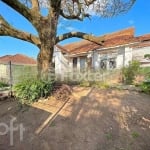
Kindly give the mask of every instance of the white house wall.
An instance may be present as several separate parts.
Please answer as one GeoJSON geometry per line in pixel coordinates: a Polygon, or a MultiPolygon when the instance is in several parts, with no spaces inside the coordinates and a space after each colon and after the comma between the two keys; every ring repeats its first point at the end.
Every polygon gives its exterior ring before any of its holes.
{"type": "Polygon", "coordinates": [[[57,48],[55,48],[54,56],[55,66],[55,74],[57,75],[61,75],[63,73],[68,72],[68,71],[72,65],[70,63],[69,65],[69,60],[66,59],[63,55],[61,51],[57,48]]]}
{"type": "MultiPolygon", "coordinates": [[[[59,75],[62,75],[63,73],[73,71],[73,58],[65,58],[61,51],[57,48],[55,48],[54,56],[55,60],[55,73],[59,75]]],[[[114,49],[116,52],[114,57],[116,57],[116,68],[118,69],[124,67],[122,66],[127,66],[129,63],[129,61],[132,61],[132,48],[126,47],[121,47],[117,48],[114,48],[114,49]]],[[[106,60],[107,59],[108,59],[114,56],[113,55],[112,53],[109,54],[109,49],[106,49],[106,50],[108,53],[106,54],[101,54],[101,52],[100,50],[96,50],[91,53],[92,61],[92,65],[91,67],[95,69],[99,69],[100,67],[100,63],[104,56],[106,60]]],[[[80,56],[78,56],[77,59],[77,70],[80,71],[80,56]]],[[[107,62],[107,69],[109,69],[109,62],[107,62]]],[[[149,50],[150,52],[150,47],[149,50]]],[[[111,48],[110,50],[112,50],[111,48]]]]}
{"type": "Polygon", "coordinates": [[[128,66],[130,61],[132,61],[132,56],[133,56],[132,52],[132,48],[128,47],[122,47],[118,48],[118,53],[116,61],[116,68],[119,69],[123,67],[124,66],[128,66]]]}
{"type": "Polygon", "coordinates": [[[118,49],[118,53],[116,61],[116,68],[118,69],[123,67],[124,66],[125,54],[125,49],[126,48],[122,47],[118,49]]]}
{"type": "Polygon", "coordinates": [[[3,64],[0,64],[0,78],[7,78],[8,73],[7,69],[7,65],[3,64]]]}
{"type": "Polygon", "coordinates": [[[133,59],[135,60],[139,60],[139,61],[143,59],[145,54],[150,54],[150,47],[144,47],[142,48],[137,48],[133,49],[133,59]]]}
{"type": "Polygon", "coordinates": [[[73,69],[73,58],[68,58],[69,63],[69,67],[72,71],[73,69]]]}
{"type": "MultiPolygon", "coordinates": [[[[111,58],[116,57],[116,68],[120,69],[121,68],[124,66],[130,65],[129,64],[129,62],[132,61],[132,48],[126,47],[120,47],[118,48],[114,48],[115,51],[116,49],[116,54],[112,54],[111,52],[109,53],[109,49],[106,49],[107,52],[108,50],[108,53],[106,54],[101,54],[101,51],[99,50],[93,52],[92,60],[92,64],[95,69],[99,69],[100,67],[100,61],[104,59],[104,56],[106,60],[107,59],[111,58]]],[[[109,63],[107,60],[107,69],[109,69],[109,63]]],[[[111,48],[110,51],[112,50],[111,48]]]]}
{"type": "Polygon", "coordinates": [[[133,57],[132,48],[128,47],[126,47],[125,50],[125,55],[124,66],[128,66],[130,61],[132,61],[132,55],[133,57]]]}
{"type": "Polygon", "coordinates": [[[98,51],[94,51],[92,57],[92,65],[94,69],[99,69],[100,67],[100,55],[98,51]]]}

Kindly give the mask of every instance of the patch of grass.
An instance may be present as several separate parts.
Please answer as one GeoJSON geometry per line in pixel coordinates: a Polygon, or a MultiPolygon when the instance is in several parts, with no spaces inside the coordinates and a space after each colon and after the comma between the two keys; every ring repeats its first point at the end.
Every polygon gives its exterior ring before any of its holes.
{"type": "Polygon", "coordinates": [[[102,89],[107,89],[111,86],[106,82],[96,82],[92,84],[92,87],[94,87],[102,89]]]}
{"type": "Polygon", "coordinates": [[[138,138],[140,136],[139,133],[134,131],[135,132],[132,132],[131,136],[134,138],[138,138]]]}
{"type": "Polygon", "coordinates": [[[51,121],[53,122],[48,126],[52,127],[56,126],[56,125],[55,121],[51,121]]]}
{"type": "Polygon", "coordinates": [[[90,86],[90,82],[88,81],[83,80],[83,81],[80,82],[80,86],[83,87],[89,87],[90,86]]]}
{"type": "Polygon", "coordinates": [[[102,89],[107,89],[111,86],[105,81],[100,81],[94,82],[86,81],[82,81],[80,84],[81,87],[94,87],[102,89]]]}
{"type": "Polygon", "coordinates": [[[150,67],[141,67],[139,70],[139,74],[142,75],[148,75],[149,74],[150,76],[150,67]]]}
{"type": "Polygon", "coordinates": [[[111,133],[107,133],[106,136],[106,137],[108,140],[112,140],[113,137],[111,133]]]}

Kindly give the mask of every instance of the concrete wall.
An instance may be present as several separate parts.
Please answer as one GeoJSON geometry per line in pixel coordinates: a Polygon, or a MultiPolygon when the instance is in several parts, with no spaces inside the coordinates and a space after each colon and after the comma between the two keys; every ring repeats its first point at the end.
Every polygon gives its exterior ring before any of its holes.
{"type": "MultiPolygon", "coordinates": [[[[128,47],[120,47],[118,48],[117,48],[112,49],[116,51],[116,53],[110,53],[109,54],[109,49],[106,49],[108,52],[107,54],[101,54],[101,53],[100,49],[99,51],[94,51],[93,56],[93,61],[92,59],[93,65],[93,66],[95,69],[99,69],[100,68],[100,64],[101,60],[105,59],[107,60],[107,69],[109,69],[109,62],[108,60],[111,58],[115,58],[116,56],[116,68],[119,68],[117,69],[124,67],[122,66],[127,66],[129,63],[129,61],[132,61],[132,49],[128,47]]],[[[111,48],[110,50],[112,50],[111,48]]]]}
{"type": "Polygon", "coordinates": [[[118,49],[118,53],[116,61],[116,66],[118,69],[123,67],[124,66],[128,66],[130,61],[132,61],[132,54],[133,56],[132,52],[132,48],[126,47],[121,47],[118,49]]]}
{"type": "Polygon", "coordinates": [[[100,55],[98,51],[94,51],[92,55],[92,67],[95,69],[99,69],[100,67],[100,55]]]}
{"type": "Polygon", "coordinates": [[[8,74],[7,65],[3,64],[0,64],[0,78],[7,78],[8,74]]]}
{"type": "Polygon", "coordinates": [[[116,68],[118,68],[118,69],[123,67],[124,66],[125,54],[125,50],[122,46],[122,48],[119,48],[118,51],[116,62],[116,68]]]}
{"type": "Polygon", "coordinates": [[[66,59],[59,49],[55,47],[54,55],[55,69],[55,74],[57,75],[61,75],[63,73],[67,72],[71,69],[72,65],[73,64],[68,62],[70,61],[66,59]]]}
{"type": "MultiPolygon", "coordinates": [[[[73,58],[65,58],[64,56],[58,48],[56,47],[54,52],[55,64],[55,73],[59,75],[66,72],[71,72],[73,69],[73,58]]],[[[116,61],[116,68],[118,68],[118,69],[128,65],[131,60],[132,62],[132,48],[126,47],[120,47],[113,50],[116,50],[116,55],[115,53],[116,61]]],[[[95,69],[100,69],[100,64],[101,60],[105,58],[106,60],[114,56],[112,55],[114,54],[101,54],[100,50],[96,50],[91,53],[92,61],[92,65],[91,67],[95,69]]],[[[77,59],[77,71],[80,71],[80,67],[81,63],[80,56],[78,56],[77,59]]],[[[107,63],[107,69],[109,69],[109,60],[107,63]]],[[[87,68],[87,63],[85,65],[87,68]]],[[[108,52],[108,49],[107,50],[108,52]]]]}
{"type": "Polygon", "coordinates": [[[133,49],[133,57],[134,61],[135,59],[141,61],[139,60],[143,59],[145,54],[150,54],[150,47],[145,47],[141,48],[137,48],[133,49]]]}
{"type": "Polygon", "coordinates": [[[132,61],[133,56],[132,49],[133,48],[127,47],[125,49],[125,57],[124,66],[128,66],[130,61],[132,61]]]}

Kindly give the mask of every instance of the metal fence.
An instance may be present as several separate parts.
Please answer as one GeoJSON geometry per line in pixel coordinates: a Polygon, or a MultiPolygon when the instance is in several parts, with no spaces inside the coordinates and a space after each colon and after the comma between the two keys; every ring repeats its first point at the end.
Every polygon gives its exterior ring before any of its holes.
{"type": "MultiPolygon", "coordinates": [[[[120,70],[113,70],[115,69],[109,70],[97,70],[99,71],[88,70],[79,72],[74,70],[66,72],[62,72],[61,74],[55,74],[54,68],[49,70],[51,70],[50,74],[50,78],[52,78],[56,80],[57,81],[69,83],[76,82],[78,83],[82,81],[109,81],[114,79],[120,74],[120,70]]],[[[13,85],[17,83],[22,80],[35,77],[37,76],[37,66],[25,65],[12,64],[11,62],[7,62],[9,63],[1,64],[0,65],[0,81],[2,81],[9,84],[9,85],[13,85]]]]}
{"type": "Polygon", "coordinates": [[[13,64],[10,62],[6,63],[4,63],[2,64],[1,62],[0,67],[0,81],[7,83],[11,85],[15,84],[23,79],[31,77],[35,77],[37,74],[37,66],[35,65],[29,65],[17,64],[13,64]]]}
{"type": "Polygon", "coordinates": [[[66,72],[63,72],[60,74],[55,75],[56,81],[58,81],[68,83],[79,83],[83,81],[96,82],[102,81],[103,82],[112,80],[117,79],[120,75],[121,77],[121,70],[112,69],[110,70],[103,69],[99,70],[95,70],[97,71],[92,70],[80,71],[81,72],[77,71],[74,71],[74,70],[66,72]]]}

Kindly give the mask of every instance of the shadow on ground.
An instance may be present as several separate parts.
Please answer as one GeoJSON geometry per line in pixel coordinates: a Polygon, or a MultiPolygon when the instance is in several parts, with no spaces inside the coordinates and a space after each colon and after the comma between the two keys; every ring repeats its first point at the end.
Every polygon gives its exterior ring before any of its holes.
{"type": "Polygon", "coordinates": [[[7,149],[14,150],[59,150],[127,150],[149,150],[150,148],[150,103],[150,96],[142,93],[114,90],[111,89],[107,90],[102,90],[94,88],[84,88],[76,87],[72,90],[74,91],[73,96],[69,101],[51,124],[48,124],[40,134],[36,135],[35,132],[40,125],[44,122],[49,115],[51,115],[51,110],[58,109],[57,107],[55,108],[51,105],[52,101],[43,102],[46,108],[45,110],[43,105],[40,110],[39,107],[25,107],[23,110],[19,111],[15,101],[9,101],[0,103],[1,110],[0,111],[0,123],[5,122],[8,126],[12,117],[16,117],[17,120],[15,122],[16,125],[22,123],[25,128],[25,131],[23,137],[24,138],[22,142],[20,142],[19,137],[19,131],[14,132],[14,145],[10,147],[10,137],[9,133],[5,135],[0,135],[0,149],[3,150],[7,149]]]}

